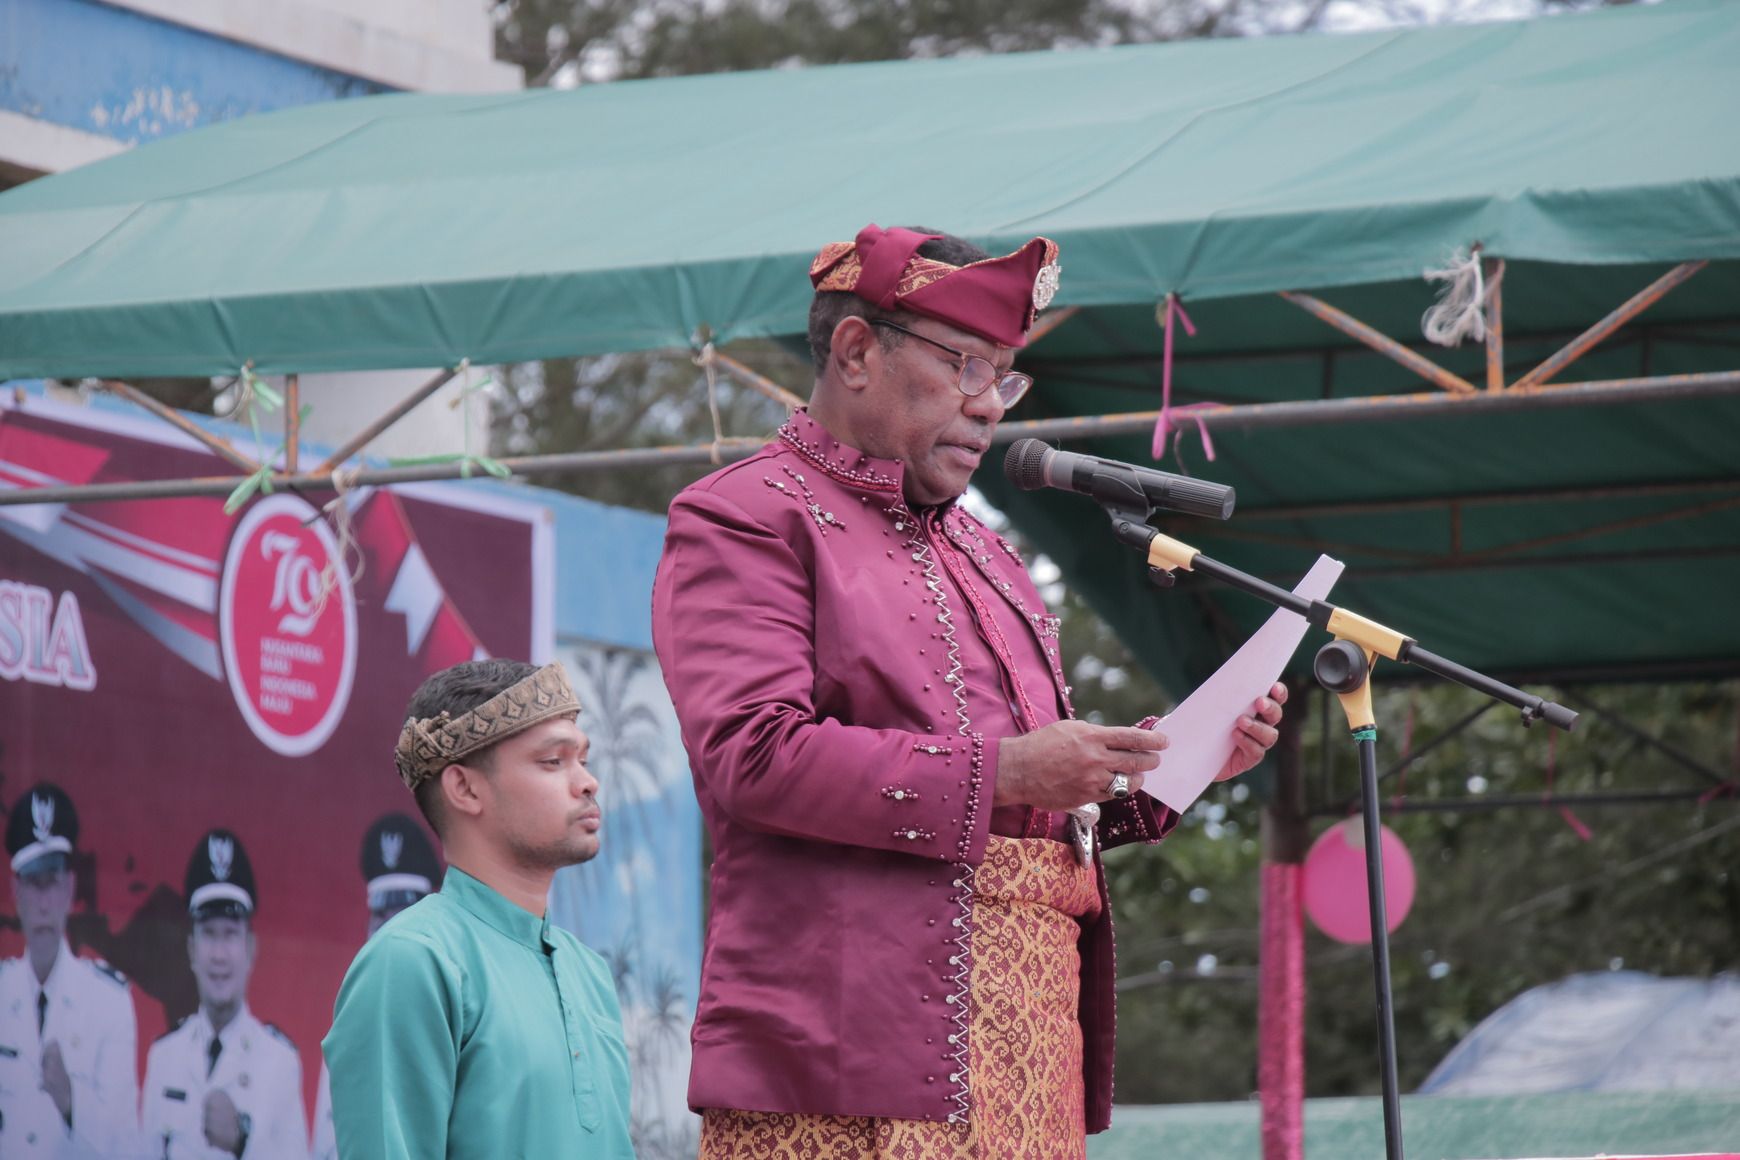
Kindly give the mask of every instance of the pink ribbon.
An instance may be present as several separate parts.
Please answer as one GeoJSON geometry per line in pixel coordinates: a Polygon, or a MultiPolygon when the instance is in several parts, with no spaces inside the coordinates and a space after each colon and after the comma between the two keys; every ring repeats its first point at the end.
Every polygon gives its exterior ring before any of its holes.
{"type": "MultiPolygon", "coordinates": [[[[1553,797],[1553,786],[1556,763],[1556,731],[1549,731],[1549,750],[1546,771],[1546,786],[1543,795],[1543,802],[1550,802],[1553,797]]],[[[1558,811],[1565,822],[1582,841],[1589,842],[1592,838],[1592,831],[1576,815],[1568,806],[1560,805],[1558,811]]]]}
{"type": "Polygon", "coordinates": [[[1151,455],[1156,461],[1163,459],[1166,452],[1168,435],[1173,434],[1173,454],[1177,455],[1178,445],[1183,433],[1182,429],[1174,430],[1173,418],[1178,417],[1195,420],[1206,457],[1211,463],[1216,458],[1210,435],[1198,412],[1215,408],[1218,404],[1205,402],[1173,407],[1171,403],[1172,373],[1174,349],[1174,320],[1181,320],[1187,334],[1193,338],[1196,334],[1195,327],[1175,294],[1168,292],[1160,312],[1163,326],[1162,404],[1153,435],[1151,455]]]}

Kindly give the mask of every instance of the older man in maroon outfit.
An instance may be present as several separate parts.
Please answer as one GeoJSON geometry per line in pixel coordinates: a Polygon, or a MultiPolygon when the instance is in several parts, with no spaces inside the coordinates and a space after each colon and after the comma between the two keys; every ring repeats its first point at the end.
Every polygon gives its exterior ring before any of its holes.
{"type": "MultiPolygon", "coordinates": [[[[1139,788],[1167,741],[1147,727],[1102,727],[1073,720],[1057,630],[1013,548],[957,505],[1001,418],[1031,384],[1011,363],[1057,284],[1057,246],[1042,237],[999,259],[950,236],[871,226],[816,257],[810,339],[818,373],[812,399],[760,453],[690,486],[675,500],[654,597],[654,639],[677,710],[715,855],[689,1100],[704,1116],[702,1157],[1078,1157],[1111,1115],[1114,974],[1112,932],[1098,847],[1162,839],[1176,819],[1139,788]],[[1070,810],[1104,800],[1096,841],[1080,841],[1070,810]]],[[[1274,741],[1284,692],[1278,687],[1238,723],[1238,747],[1222,776],[1247,770],[1274,741]]]]}

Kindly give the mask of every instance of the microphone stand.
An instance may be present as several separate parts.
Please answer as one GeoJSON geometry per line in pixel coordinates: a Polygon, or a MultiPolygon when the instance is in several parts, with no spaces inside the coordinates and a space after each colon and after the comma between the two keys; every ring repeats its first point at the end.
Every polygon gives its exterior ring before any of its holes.
{"type": "Polygon", "coordinates": [[[1388,1160],[1403,1159],[1387,918],[1382,860],[1376,756],[1377,735],[1369,675],[1378,656],[1413,665],[1520,709],[1525,727],[1540,719],[1568,732],[1578,715],[1561,705],[1531,695],[1422,649],[1414,639],[1351,611],[1320,601],[1307,599],[1207,557],[1194,548],[1159,532],[1148,523],[1154,509],[1144,504],[1101,503],[1112,520],[1114,535],[1122,542],[1145,553],[1153,580],[1161,587],[1171,587],[1178,569],[1210,576],[1273,605],[1297,613],[1336,638],[1319,649],[1313,664],[1314,677],[1341,702],[1359,757],[1379,1039],[1386,1154],[1388,1160]]]}

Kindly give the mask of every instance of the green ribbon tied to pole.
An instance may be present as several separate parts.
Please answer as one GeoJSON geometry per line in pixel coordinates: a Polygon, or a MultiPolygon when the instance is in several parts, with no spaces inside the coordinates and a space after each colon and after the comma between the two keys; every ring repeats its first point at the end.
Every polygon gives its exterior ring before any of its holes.
{"type": "MultiPolygon", "coordinates": [[[[236,410],[245,407],[253,440],[256,447],[264,445],[257,411],[262,408],[268,413],[276,413],[284,407],[284,395],[254,375],[250,366],[244,365],[240,375],[241,391],[236,410]]],[[[280,443],[273,453],[263,458],[261,466],[243,479],[231,493],[224,505],[225,515],[234,515],[257,493],[273,494],[272,476],[274,472],[272,464],[281,457],[287,446],[287,439],[280,443]]],[[[313,409],[312,405],[303,405],[298,412],[298,423],[305,423],[313,409]]]]}
{"type": "MultiPolygon", "coordinates": [[[[418,466],[458,463],[462,478],[470,479],[475,469],[501,479],[511,479],[512,471],[499,461],[486,455],[474,454],[472,450],[472,424],[470,407],[465,406],[472,395],[487,390],[494,385],[493,376],[487,375],[475,384],[465,382],[450,406],[466,408],[462,411],[462,452],[426,456],[389,458],[390,466],[418,466]]],[[[459,370],[469,378],[470,364],[468,359],[461,362],[459,370]]]]}

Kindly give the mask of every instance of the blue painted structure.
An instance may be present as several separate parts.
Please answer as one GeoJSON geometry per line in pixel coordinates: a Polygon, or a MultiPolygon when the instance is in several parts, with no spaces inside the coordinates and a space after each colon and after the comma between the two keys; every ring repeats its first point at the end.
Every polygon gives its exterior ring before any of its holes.
{"type": "Polygon", "coordinates": [[[134,145],[214,122],[316,102],[393,91],[390,87],[92,0],[0,0],[0,109],[134,145]]]}

